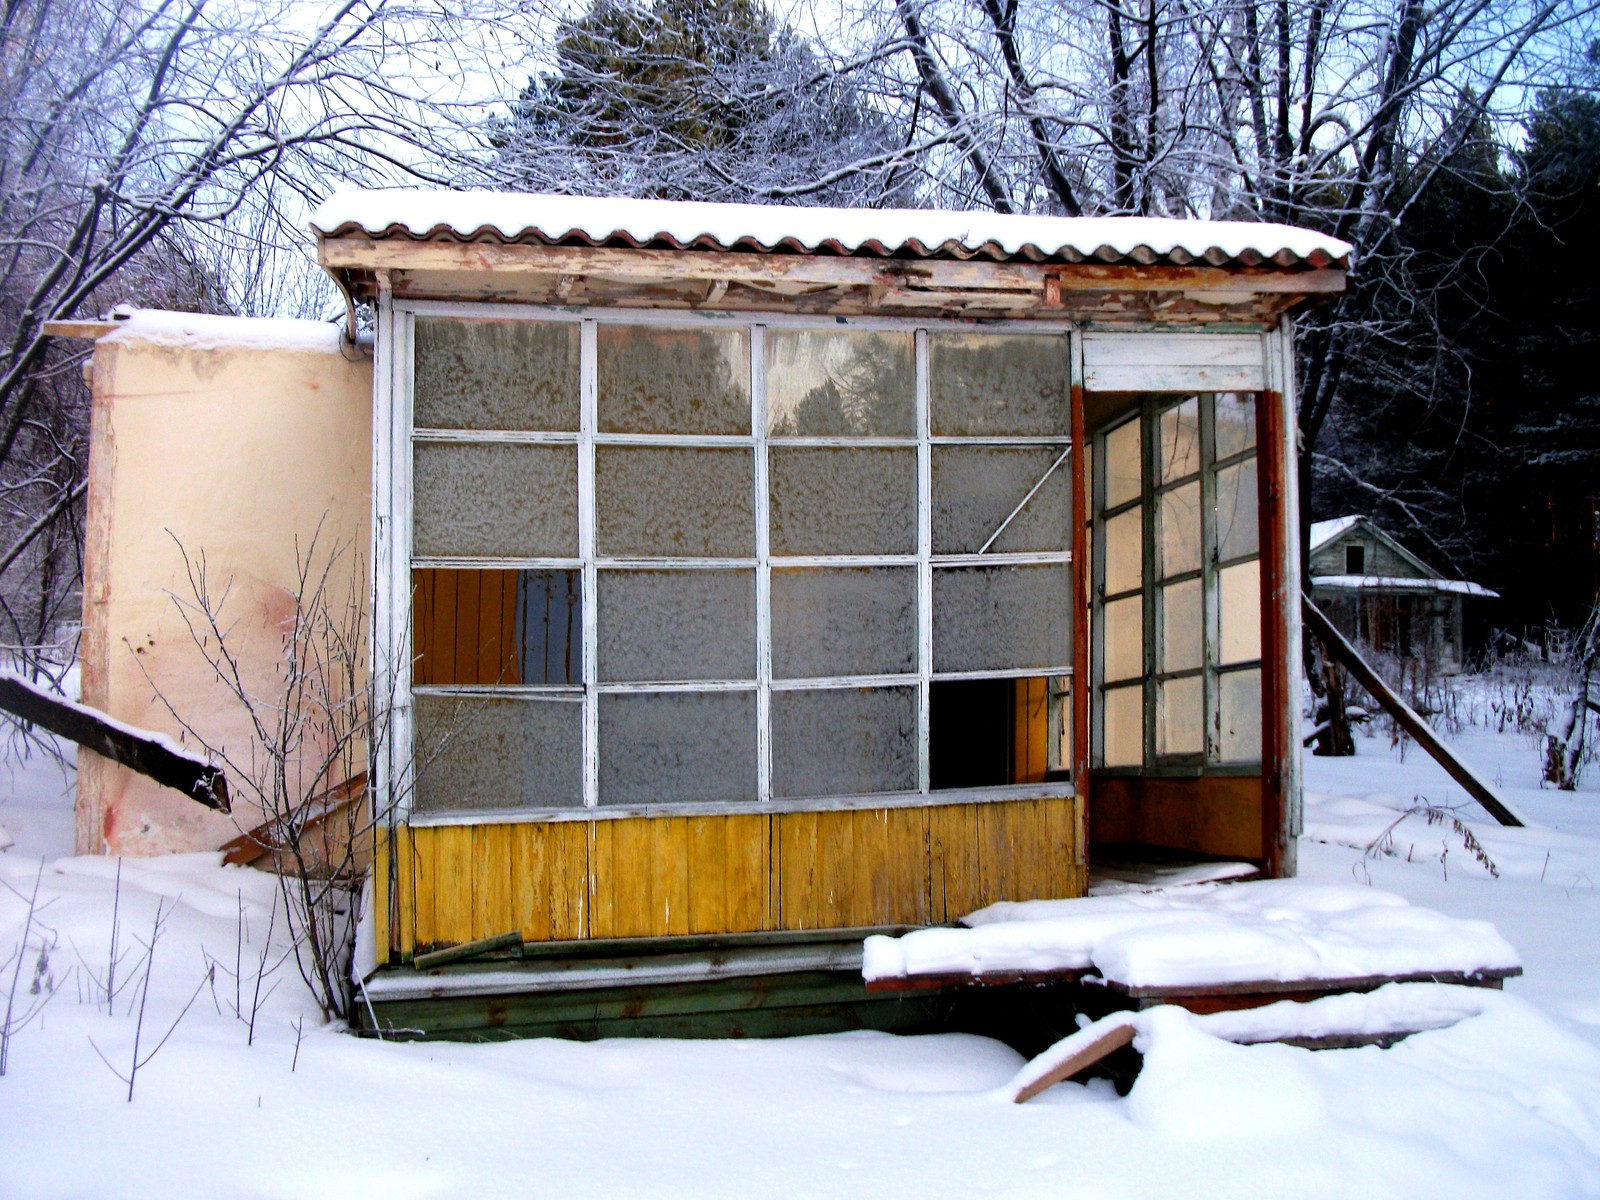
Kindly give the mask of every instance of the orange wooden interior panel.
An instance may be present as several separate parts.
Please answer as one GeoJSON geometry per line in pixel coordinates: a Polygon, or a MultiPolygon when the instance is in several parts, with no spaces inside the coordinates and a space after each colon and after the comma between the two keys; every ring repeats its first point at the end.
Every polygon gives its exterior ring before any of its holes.
{"type": "Polygon", "coordinates": [[[1068,796],[1038,800],[762,814],[404,827],[393,838],[393,897],[389,889],[390,842],[381,837],[375,901],[382,915],[378,930],[397,959],[425,949],[518,931],[527,942],[942,923],[995,901],[1084,895],[1087,885],[1079,801],[1068,796]]]}
{"type": "Polygon", "coordinates": [[[1089,812],[1090,840],[1092,844],[1137,844],[1260,861],[1263,856],[1261,808],[1263,803],[1262,780],[1259,776],[1212,776],[1195,778],[1109,777],[1094,778],[1094,802],[1089,812]]]}

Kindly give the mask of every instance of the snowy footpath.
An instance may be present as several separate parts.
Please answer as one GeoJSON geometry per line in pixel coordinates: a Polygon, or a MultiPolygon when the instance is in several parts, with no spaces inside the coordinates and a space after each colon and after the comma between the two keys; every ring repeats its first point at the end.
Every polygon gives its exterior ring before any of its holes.
{"type": "Polygon", "coordinates": [[[1414,748],[1401,760],[1386,742],[1362,738],[1355,760],[1306,760],[1310,795],[1299,865],[1306,897],[1369,886],[1445,916],[1489,923],[1520,958],[1526,975],[1460,1006],[1465,1019],[1390,1047],[1319,1052],[1222,1040],[1218,1025],[1164,1008],[1139,1023],[1144,1069],[1126,1098],[1102,1082],[1059,1084],[1023,1106],[1009,1100],[1023,1060],[1003,1045],[977,1037],[853,1034],[782,1041],[423,1044],[363,1042],[322,1026],[289,960],[269,878],[201,856],[122,862],[69,854],[71,804],[60,774],[37,764],[0,781],[0,821],[15,844],[0,857],[0,1003],[10,996],[9,1036],[0,1086],[0,1198],[43,1197],[809,1197],[1561,1197],[1600,1195],[1600,819],[1599,766],[1577,795],[1539,791],[1535,748],[1524,737],[1478,733],[1457,744],[1532,822],[1526,830],[1494,827],[1414,748]],[[1460,823],[1404,813],[1419,798],[1450,807],[1460,823]]]}

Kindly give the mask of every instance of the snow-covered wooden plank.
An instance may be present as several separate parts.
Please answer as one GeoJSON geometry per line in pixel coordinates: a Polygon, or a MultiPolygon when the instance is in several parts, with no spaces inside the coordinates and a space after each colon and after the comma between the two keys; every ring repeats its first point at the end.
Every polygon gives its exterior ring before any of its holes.
{"type": "Polygon", "coordinates": [[[1020,1104],[1098,1063],[1115,1051],[1131,1044],[1138,1031],[1138,1015],[1130,1013],[1116,1013],[1093,1023],[1057,1043],[1025,1065],[1011,1082],[1013,1102],[1020,1104]]]}
{"type": "Polygon", "coordinates": [[[231,811],[226,779],[221,769],[182,748],[165,735],[128,726],[95,709],[52,694],[13,672],[0,670],[0,708],[180,792],[204,806],[223,812],[231,811]]]}

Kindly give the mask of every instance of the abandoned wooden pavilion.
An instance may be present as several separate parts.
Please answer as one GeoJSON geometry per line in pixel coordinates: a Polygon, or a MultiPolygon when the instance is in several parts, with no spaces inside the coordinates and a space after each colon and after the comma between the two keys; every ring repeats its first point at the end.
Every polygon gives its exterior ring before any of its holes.
{"type": "Polygon", "coordinates": [[[1172,854],[1249,861],[1269,875],[1291,873],[1298,812],[1297,655],[1299,616],[1291,315],[1343,287],[1349,247],[1306,230],[1259,224],[777,208],[390,190],[335,196],[314,215],[320,261],[352,301],[375,309],[370,493],[376,666],[397,715],[367,789],[379,827],[372,888],[371,1018],[439,1033],[784,1030],[915,1023],[930,997],[867,999],[856,973],[864,931],[945,923],[994,900],[1083,895],[1092,855],[1172,854]],[[509,954],[436,966],[429,954],[489,940],[509,954]]]}

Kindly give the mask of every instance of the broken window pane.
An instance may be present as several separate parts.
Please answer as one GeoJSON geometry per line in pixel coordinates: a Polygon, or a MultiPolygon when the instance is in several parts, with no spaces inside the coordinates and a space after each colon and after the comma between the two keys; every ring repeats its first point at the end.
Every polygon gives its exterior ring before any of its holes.
{"type": "Polygon", "coordinates": [[[1196,669],[1203,665],[1204,616],[1201,578],[1194,578],[1161,589],[1159,594],[1160,614],[1158,626],[1160,639],[1158,643],[1160,670],[1164,673],[1196,669]]]}
{"type": "Polygon", "coordinates": [[[772,665],[774,677],[783,679],[915,672],[918,652],[916,571],[912,566],[850,569],[774,569],[771,578],[772,665]]]}
{"type": "Polygon", "coordinates": [[[1218,571],[1220,643],[1218,650],[1218,662],[1225,665],[1259,659],[1261,643],[1261,602],[1259,560],[1251,560],[1218,571]]]}
{"type": "Polygon", "coordinates": [[[934,333],[929,336],[930,354],[929,377],[932,431],[936,435],[1054,436],[1069,433],[1068,340],[1061,335],[934,333]]]}
{"type": "Polygon", "coordinates": [[[418,428],[576,432],[579,424],[579,325],[575,322],[547,322],[416,317],[414,329],[413,424],[418,428]]]}
{"type": "Polygon", "coordinates": [[[966,446],[935,446],[932,450],[932,542],[934,554],[979,553],[987,544],[989,553],[1066,550],[1070,547],[1071,466],[1060,447],[999,448],[966,446]]]}
{"type": "Polygon", "coordinates": [[[770,330],[767,334],[767,425],[770,436],[838,437],[843,436],[916,436],[916,401],[914,335],[909,332],[866,332],[854,330],[770,330]]]}
{"type": "Polygon", "coordinates": [[[1202,676],[1195,675],[1161,682],[1157,690],[1156,723],[1156,754],[1163,756],[1201,753],[1204,747],[1204,713],[1202,676]]]}
{"type": "Polygon", "coordinates": [[[755,573],[745,570],[639,571],[601,570],[598,574],[598,671],[601,681],[686,681],[712,679],[752,679],[755,674],[755,573]]]}
{"type": "Polygon", "coordinates": [[[1262,755],[1261,722],[1262,714],[1261,675],[1259,668],[1225,673],[1218,677],[1219,698],[1218,711],[1219,733],[1219,757],[1222,762],[1260,762],[1262,755]]]}
{"type": "Polygon", "coordinates": [[[420,557],[568,557],[577,555],[577,450],[571,446],[418,442],[413,447],[414,520],[413,553],[420,557]]]}
{"type": "Polygon", "coordinates": [[[771,553],[781,555],[915,554],[917,537],[917,478],[916,453],[913,449],[773,448],[769,452],[771,553]]]}
{"type": "Polygon", "coordinates": [[[1105,438],[1105,492],[1104,509],[1111,510],[1139,497],[1142,485],[1141,442],[1141,423],[1136,417],[1110,431],[1105,438]]]}
{"type": "Polygon", "coordinates": [[[1107,603],[1103,609],[1104,645],[1103,679],[1108,683],[1140,677],[1144,674],[1143,622],[1143,602],[1141,597],[1133,596],[1122,600],[1107,603]]]}
{"type": "Polygon", "coordinates": [[[603,694],[599,698],[599,800],[602,805],[749,801],[757,798],[756,753],[756,697],[753,691],[603,694]]]}
{"type": "Polygon", "coordinates": [[[1157,548],[1159,578],[1166,578],[1200,569],[1202,558],[1202,528],[1200,516],[1200,484],[1196,481],[1160,494],[1158,508],[1157,548]]]}
{"type": "Polygon", "coordinates": [[[1215,452],[1217,460],[1223,460],[1253,447],[1256,441],[1256,416],[1254,395],[1247,393],[1218,393],[1215,398],[1215,452]]]}
{"type": "Polygon", "coordinates": [[[1257,553],[1259,544],[1259,528],[1257,474],[1257,461],[1254,457],[1217,472],[1217,498],[1216,529],[1219,562],[1257,553]]]}
{"type": "Polygon", "coordinates": [[[416,762],[415,806],[420,813],[582,806],[582,704],[537,698],[495,698],[420,695],[414,699],[416,762]]]}
{"type": "Polygon", "coordinates": [[[596,449],[596,510],[598,554],[608,557],[698,557],[729,558],[754,556],[753,457],[751,450],[603,446],[596,449]]]}
{"type": "Polygon", "coordinates": [[[1065,563],[1060,565],[938,569],[933,572],[933,647],[935,672],[955,672],[1025,668],[1064,668],[1069,665],[1070,578],[1065,563]]]}
{"type": "Polygon", "coordinates": [[[413,682],[415,686],[571,684],[581,682],[581,574],[576,571],[418,568],[413,570],[413,682]]]}
{"type": "Polygon", "coordinates": [[[686,329],[601,323],[597,331],[597,416],[601,432],[664,434],[749,434],[751,430],[749,348],[747,332],[740,329],[686,329]]]}
{"type": "Polygon", "coordinates": [[[1102,702],[1103,724],[1102,760],[1105,767],[1135,767],[1144,765],[1144,734],[1143,725],[1144,693],[1142,685],[1136,685],[1104,689],[1102,702]]]}
{"type": "Polygon", "coordinates": [[[1195,474],[1199,469],[1200,458],[1199,397],[1190,397],[1162,412],[1159,418],[1160,435],[1159,440],[1160,451],[1159,466],[1160,482],[1166,483],[1195,474]]]}
{"type": "Polygon", "coordinates": [[[776,691],[772,694],[772,778],[774,795],[779,798],[816,797],[916,790],[917,784],[917,691],[907,688],[776,691]]]}
{"type": "Polygon", "coordinates": [[[1143,544],[1142,509],[1136,507],[1104,522],[1105,550],[1104,591],[1107,596],[1139,588],[1142,582],[1143,544]]]}

